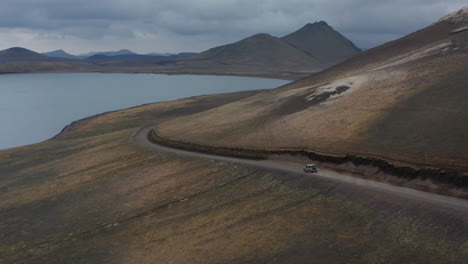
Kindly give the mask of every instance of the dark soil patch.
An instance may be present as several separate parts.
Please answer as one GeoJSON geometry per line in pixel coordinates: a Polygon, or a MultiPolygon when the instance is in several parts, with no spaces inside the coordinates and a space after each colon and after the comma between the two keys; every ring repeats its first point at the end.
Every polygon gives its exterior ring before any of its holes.
{"type": "Polygon", "coordinates": [[[340,94],[348,90],[351,87],[345,86],[340,86],[336,88],[335,91],[330,92],[326,92],[310,97],[309,101],[310,105],[314,105],[319,104],[329,99],[331,96],[340,94]]]}

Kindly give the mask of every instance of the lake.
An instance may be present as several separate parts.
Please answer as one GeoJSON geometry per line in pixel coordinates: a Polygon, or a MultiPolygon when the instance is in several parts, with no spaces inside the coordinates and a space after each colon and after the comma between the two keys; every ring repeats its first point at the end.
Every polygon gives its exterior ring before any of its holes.
{"type": "Polygon", "coordinates": [[[67,125],[73,121],[104,112],[121,109],[148,103],[172,100],[199,95],[274,88],[289,82],[282,80],[246,77],[220,76],[173,75],[141,74],[111,74],[89,73],[59,73],[57,74],[14,74],[0,75],[0,149],[4,149],[44,141],[56,135],[67,125]]]}

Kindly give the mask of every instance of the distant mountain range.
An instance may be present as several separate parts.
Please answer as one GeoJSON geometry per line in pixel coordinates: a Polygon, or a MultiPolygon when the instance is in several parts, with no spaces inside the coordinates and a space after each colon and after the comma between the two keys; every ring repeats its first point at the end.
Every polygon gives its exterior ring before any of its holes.
{"type": "MultiPolygon", "coordinates": [[[[201,53],[193,53],[185,52],[176,54],[162,53],[139,54],[127,49],[112,51],[93,52],[77,55],[70,54],[61,49],[41,54],[21,48],[14,48],[3,51],[0,55],[0,62],[54,62],[54,66],[40,67],[44,71],[69,71],[129,72],[145,72],[211,74],[268,76],[296,78],[320,71],[349,58],[360,52],[360,49],[324,21],[306,25],[297,31],[280,38],[263,33],[254,35],[234,43],[212,48],[201,53]],[[63,62],[61,66],[56,63],[63,62]],[[59,69],[63,65],[64,69],[59,69]]],[[[18,72],[18,66],[0,66],[0,72],[18,72]]],[[[23,63],[21,67],[21,72],[29,72],[37,70],[37,65],[32,69],[28,69],[28,65],[23,63]]]]}
{"type": "Polygon", "coordinates": [[[114,56],[123,55],[136,55],[137,53],[127,49],[120,49],[122,50],[114,51],[109,51],[95,52],[91,52],[83,54],[78,55],[79,57],[86,58],[96,55],[114,56]]]}
{"type": "Polygon", "coordinates": [[[112,55],[96,54],[85,59],[85,60],[90,61],[152,61],[156,60],[165,59],[178,56],[181,57],[185,56],[189,56],[197,54],[198,53],[191,53],[186,52],[182,53],[175,54],[161,55],[150,55],[132,54],[112,55]]]}
{"type": "Polygon", "coordinates": [[[83,54],[77,55],[73,55],[66,52],[62,49],[43,53],[42,54],[49,57],[62,58],[82,60],[85,59],[93,61],[96,60],[133,60],[131,61],[140,60],[148,60],[165,58],[173,56],[188,56],[197,54],[198,53],[184,52],[175,54],[173,53],[159,53],[139,54],[127,49],[123,49],[116,51],[91,52],[83,54]]]}

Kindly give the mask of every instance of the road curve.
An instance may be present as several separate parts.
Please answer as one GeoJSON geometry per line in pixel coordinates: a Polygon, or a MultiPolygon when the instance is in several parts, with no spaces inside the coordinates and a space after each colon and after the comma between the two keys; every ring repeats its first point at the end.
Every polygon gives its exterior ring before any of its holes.
{"type": "Polygon", "coordinates": [[[284,172],[290,175],[302,176],[314,178],[318,180],[325,180],[333,182],[337,184],[343,184],[351,186],[357,186],[361,188],[377,191],[381,195],[384,193],[392,194],[402,198],[431,204],[440,206],[444,208],[459,211],[463,216],[462,218],[468,222],[468,200],[440,195],[388,184],[351,176],[351,174],[341,173],[323,168],[319,168],[319,173],[314,174],[306,173],[302,171],[304,164],[283,161],[271,160],[252,160],[230,157],[201,153],[171,148],[157,144],[149,140],[148,135],[150,131],[154,128],[154,124],[139,129],[133,135],[133,140],[138,144],[146,148],[188,156],[207,159],[223,161],[256,168],[268,171],[277,171],[284,172]]]}

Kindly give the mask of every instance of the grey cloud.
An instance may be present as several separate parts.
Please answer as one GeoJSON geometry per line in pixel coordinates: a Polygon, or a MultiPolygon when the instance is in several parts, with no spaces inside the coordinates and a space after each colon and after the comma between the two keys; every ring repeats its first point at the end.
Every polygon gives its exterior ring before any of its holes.
{"type": "MultiPolygon", "coordinates": [[[[386,1],[364,0],[343,0],[339,1],[321,0],[169,0],[8,0],[2,0],[0,4],[0,28],[7,29],[10,35],[0,36],[0,44],[3,38],[25,38],[24,32],[28,32],[42,41],[42,49],[47,45],[47,35],[55,42],[50,49],[60,44],[60,39],[76,39],[75,43],[87,43],[85,47],[95,45],[97,50],[105,45],[129,44],[137,45],[139,49],[147,51],[161,51],[200,50],[242,38],[256,33],[263,32],[278,36],[282,36],[295,30],[309,22],[324,20],[362,47],[367,48],[397,38],[428,25],[445,14],[463,6],[463,1],[455,0],[400,0],[386,1]],[[14,36],[15,29],[21,30],[21,36],[14,36]]],[[[30,48],[34,49],[34,42],[29,42],[30,48]]]]}

